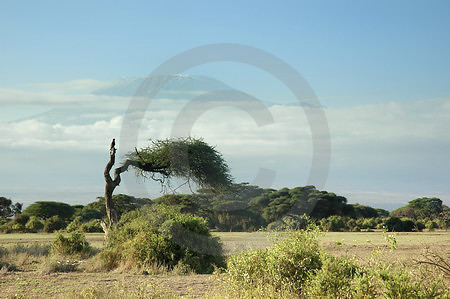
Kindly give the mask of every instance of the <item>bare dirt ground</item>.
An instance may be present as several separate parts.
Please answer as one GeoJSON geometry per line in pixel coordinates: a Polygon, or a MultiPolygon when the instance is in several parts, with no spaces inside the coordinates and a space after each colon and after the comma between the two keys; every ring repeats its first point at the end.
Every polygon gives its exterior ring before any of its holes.
{"type": "Polygon", "coordinates": [[[122,292],[124,298],[128,298],[127,291],[130,290],[129,296],[132,292],[139,293],[136,289],[140,289],[144,292],[154,292],[164,297],[173,295],[177,297],[202,298],[207,294],[214,291],[214,289],[217,285],[217,281],[213,275],[191,275],[179,276],[173,275],[163,276],[135,275],[112,273],[63,273],[41,274],[37,272],[10,272],[0,274],[0,294],[1,298],[76,298],[82,294],[86,295],[93,291],[99,290],[110,291],[116,295],[122,292]]]}
{"type": "MultiPolygon", "coordinates": [[[[123,274],[111,272],[93,273],[88,271],[82,272],[44,274],[29,267],[24,271],[0,273],[0,298],[77,298],[82,292],[88,298],[97,291],[107,292],[127,298],[142,292],[152,292],[163,298],[172,296],[190,298],[203,298],[210,294],[217,292],[219,284],[215,275],[141,275],[123,274]]],[[[333,254],[351,256],[364,263],[370,256],[374,250],[383,249],[383,258],[390,261],[408,261],[419,258],[426,247],[445,254],[449,255],[450,232],[438,232],[404,233],[393,234],[397,242],[398,248],[394,251],[389,250],[389,243],[385,240],[386,236],[382,232],[328,233],[319,238],[320,245],[328,252],[333,254]]],[[[274,238],[270,233],[214,233],[222,239],[227,254],[232,254],[244,250],[268,247],[273,242],[274,238]]],[[[27,244],[33,242],[44,243],[49,242],[55,237],[51,234],[18,234],[16,235],[0,235],[0,246],[8,247],[18,243],[27,244]]],[[[102,247],[103,234],[88,234],[88,240],[96,247],[102,247]]],[[[103,293],[104,299],[109,296],[103,293]]]]}

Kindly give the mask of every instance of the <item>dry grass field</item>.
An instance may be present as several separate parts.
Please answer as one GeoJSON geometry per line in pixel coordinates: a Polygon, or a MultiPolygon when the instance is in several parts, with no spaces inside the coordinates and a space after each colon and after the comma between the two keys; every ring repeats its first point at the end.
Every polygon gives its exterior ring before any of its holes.
{"type": "MultiPolygon", "coordinates": [[[[107,297],[112,294],[127,298],[150,292],[154,293],[156,297],[166,298],[171,297],[202,298],[217,293],[218,279],[213,275],[177,275],[170,273],[165,273],[157,275],[148,275],[113,272],[95,272],[81,265],[79,272],[42,274],[38,269],[42,259],[19,255],[16,264],[20,270],[13,272],[0,271],[0,298],[77,298],[81,294],[88,298],[107,297]]],[[[327,233],[320,237],[320,245],[331,254],[353,256],[363,263],[375,249],[384,249],[383,258],[390,261],[409,261],[420,257],[425,247],[448,255],[450,240],[450,232],[441,231],[439,232],[404,233],[394,233],[399,248],[393,251],[389,250],[389,245],[382,232],[359,232],[327,233]]],[[[273,233],[257,232],[259,233],[214,233],[222,239],[227,255],[247,249],[264,248],[270,245],[276,237],[273,233]]],[[[17,244],[50,243],[55,235],[49,234],[7,234],[0,236],[0,246],[11,248],[17,244]]],[[[103,244],[103,234],[87,234],[87,238],[94,247],[101,248],[103,244]]]]}

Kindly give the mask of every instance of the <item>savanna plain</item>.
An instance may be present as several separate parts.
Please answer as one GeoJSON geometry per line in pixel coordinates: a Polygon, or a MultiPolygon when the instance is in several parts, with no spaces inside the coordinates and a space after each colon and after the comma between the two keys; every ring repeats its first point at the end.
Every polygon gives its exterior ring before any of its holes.
{"type": "MultiPolygon", "coordinates": [[[[222,274],[203,275],[156,269],[150,273],[115,270],[107,272],[96,270],[94,259],[76,260],[59,260],[59,270],[51,270],[55,267],[48,264],[50,243],[55,239],[55,234],[2,234],[0,238],[0,247],[4,255],[9,255],[9,260],[15,267],[14,271],[9,271],[4,265],[0,273],[0,298],[106,298],[110,297],[121,298],[225,298],[231,296],[222,291],[223,285],[222,274]]],[[[395,233],[387,234],[381,231],[372,232],[333,232],[323,233],[318,236],[319,247],[333,256],[344,256],[360,264],[368,264],[374,256],[390,264],[400,264],[407,267],[419,267],[429,260],[430,252],[444,258],[444,262],[448,262],[450,238],[450,232],[442,231],[395,233]]],[[[285,238],[286,233],[260,232],[221,232],[212,234],[221,238],[227,257],[244,252],[269,247],[279,240],[285,238]]],[[[104,234],[99,233],[87,233],[86,238],[93,248],[99,250],[103,247],[104,234]]],[[[444,275],[444,281],[448,288],[450,281],[449,277],[444,275]]],[[[440,271],[431,265],[431,271],[440,271]]]]}

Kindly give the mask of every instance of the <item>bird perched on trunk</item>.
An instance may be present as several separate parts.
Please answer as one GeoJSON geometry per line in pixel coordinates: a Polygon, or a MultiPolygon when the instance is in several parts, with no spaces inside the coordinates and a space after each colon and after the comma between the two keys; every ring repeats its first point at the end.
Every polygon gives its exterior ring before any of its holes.
{"type": "Polygon", "coordinates": [[[115,146],[115,139],[113,138],[110,148],[111,149],[113,149],[115,146]]]}

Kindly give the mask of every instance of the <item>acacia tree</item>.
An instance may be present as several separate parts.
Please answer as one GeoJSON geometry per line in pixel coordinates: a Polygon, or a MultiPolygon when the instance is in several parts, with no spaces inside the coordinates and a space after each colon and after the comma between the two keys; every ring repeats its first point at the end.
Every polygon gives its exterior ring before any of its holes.
{"type": "Polygon", "coordinates": [[[4,197],[0,197],[0,218],[4,218],[4,219],[12,217],[21,213],[22,205],[21,203],[17,203],[13,204],[13,202],[9,199],[4,197]]]}
{"type": "Polygon", "coordinates": [[[102,226],[106,234],[118,223],[118,218],[113,206],[112,197],[114,190],[121,183],[121,174],[129,169],[130,166],[136,170],[136,175],[159,182],[164,189],[171,188],[171,178],[179,178],[183,180],[185,185],[193,183],[202,188],[211,188],[217,190],[228,188],[232,182],[232,178],[229,172],[229,168],[222,156],[215,148],[207,144],[203,140],[189,137],[189,138],[168,139],[151,141],[151,145],[129,153],[120,167],[114,169],[114,177],[111,177],[110,173],[115,163],[116,148],[114,138],[110,146],[110,158],[104,170],[105,186],[105,205],[108,223],[102,222],[102,226]]]}

